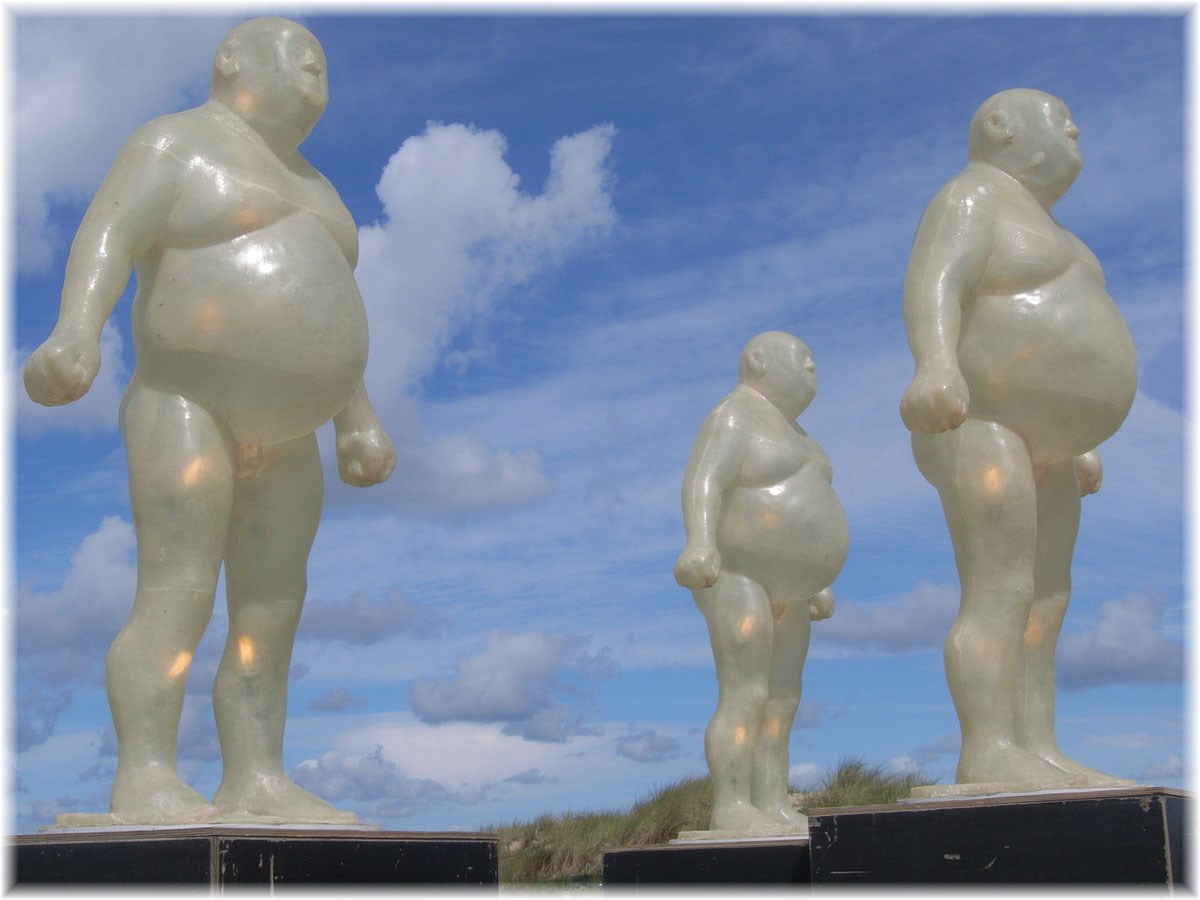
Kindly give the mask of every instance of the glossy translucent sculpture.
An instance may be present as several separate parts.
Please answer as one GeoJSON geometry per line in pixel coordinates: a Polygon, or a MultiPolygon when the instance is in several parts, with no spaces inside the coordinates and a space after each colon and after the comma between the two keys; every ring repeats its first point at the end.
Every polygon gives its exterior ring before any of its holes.
{"type": "Polygon", "coordinates": [[[983,104],[969,125],[969,165],[935,194],[919,225],[906,278],[903,310],[916,368],[900,406],[920,472],[939,490],[962,584],[960,610],[945,645],[946,675],[960,721],[963,745],[956,773],[961,792],[1106,784],[1119,781],[1063,755],[1054,736],[1054,652],[1070,595],[1072,558],[1083,496],[1100,489],[1101,463],[1095,448],[1120,428],[1136,391],[1136,354],[1129,331],[1107,290],[1099,262],[1083,243],[1057,223],[1049,212],[1080,172],[1079,131],[1062,101],[1039,91],[1021,89],[998,93],[983,104]]]}
{"type": "MultiPolygon", "coordinates": [[[[389,477],[396,454],[367,398],[362,379],[368,348],[364,307],[353,277],[358,251],[356,226],[335,190],[297,151],[327,103],[326,61],[317,39],[295,22],[269,17],[241,23],[223,40],[214,59],[210,100],[196,108],[155,119],[139,129],[122,148],[87,212],[70,251],[57,326],[25,364],[28,395],[44,405],[65,404],[85,394],[98,371],[100,330],[134,270],[138,281],[131,319],[136,365],[120,408],[138,550],[137,591],[130,618],[107,654],[107,688],[120,750],[109,815],[92,819],[119,824],[225,821],[356,822],[356,818],[301,789],[287,777],[282,760],[288,668],[306,587],[306,564],[322,508],[323,483],[314,429],[333,419],[341,479],[365,487],[389,477]],[[230,633],[212,693],[224,765],[223,778],[211,803],[182,781],[176,770],[177,735],[190,662],[213,611],[215,584],[224,563],[230,633]]],[[[60,817],[62,824],[80,824],[87,816],[60,817]]]]}
{"type": "Polygon", "coordinates": [[[740,359],[738,386],[710,412],[700,429],[683,479],[682,502],[687,543],[675,566],[676,582],[690,589],[708,624],[720,693],[717,709],[705,733],[705,750],[715,792],[710,831],[747,834],[806,833],[806,817],[791,807],[788,794],[789,738],[800,698],[803,668],[809,644],[811,620],[829,618],[835,606],[831,586],[849,551],[847,521],[831,484],[832,468],[824,451],[795,421],[817,394],[816,368],[807,345],[791,335],[771,331],[751,339],[740,359]]]}

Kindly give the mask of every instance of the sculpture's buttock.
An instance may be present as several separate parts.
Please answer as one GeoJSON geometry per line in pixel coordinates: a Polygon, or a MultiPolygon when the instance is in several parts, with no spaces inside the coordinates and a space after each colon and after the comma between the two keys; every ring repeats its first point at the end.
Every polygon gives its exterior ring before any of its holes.
{"type": "Polygon", "coordinates": [[[139,271],[140,287],[134,306],[133,326],[138,371],[147,382],[198,401],[225,422],[239,441],[268,444],[287,440],[309,433],[341,410],[362,376],[368,352],[365,309],[343,252],[319,218],[300,210],[225,243],[166,249],[152,271],[139,271]]]}

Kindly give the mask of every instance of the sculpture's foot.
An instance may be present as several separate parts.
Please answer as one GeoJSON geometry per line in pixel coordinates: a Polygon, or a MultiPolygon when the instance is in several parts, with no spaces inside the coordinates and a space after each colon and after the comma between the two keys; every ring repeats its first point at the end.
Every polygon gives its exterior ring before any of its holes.
{"type": "Polygon", "coordinates": [[[1040,753],[1041,758],[1067,773],[1082,776],[1086,778],[1088,786],[1131,786],[1137,784],[1134,780],[1110,775],[1101,771],[1094,769],[1069,757],[1060,750],[1056,749],[1049,752],[1040,753]]]}
{"type": "Polygon", "coordinates": [[[1038,790],[1086,786],[1087,780],[1084,775],[1065,771],[1029,751],[1010,745],[1001,746],[991,745],[983,748],[963,748],[957,770],[956,781],[961,784],[994,783],[1019,786],[1021,790],[1038,790]]]}
{"type": "Polygon", "coordinates": [[[113,784],[110,805],[112,823],[118,825],[151,824],[201,824],[215,821],[219,810],[182,780],[174,770],[157,764],[139,768],[119,768],[113,784]]]}
{"type": "Polygon", "coordinates": [[[710,817],[709,831],[745,831],[749,832],[776,828],[782,823],[768,814],[746,802],[736,802],[713,807],[710,817]]]}
{"type": "Polygon", "coordinates": [[[808,824],[807,816],[794,807],[788,801],[778,806],[759,806],[758,808],[768,816],[775,825],[792,827],[802,832],[807,830],[808,824]]]}
{"type": "Polygon", "coordinates": [[[212,803],[219,809],[222,822],[257,822],[315,824],[358,825],[360,820],[354,813],[338,809],[328,802],[301,788],[283,774],[254,775],[247,783],[236,786],[224,780],[218,789],[212,803]]]}

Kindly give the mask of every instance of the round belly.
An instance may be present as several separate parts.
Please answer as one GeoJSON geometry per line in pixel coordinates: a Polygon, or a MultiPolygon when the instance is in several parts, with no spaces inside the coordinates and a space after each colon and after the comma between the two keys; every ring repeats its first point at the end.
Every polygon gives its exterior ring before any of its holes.
{"type": "Polygon", "coordinates": [[[959,347],[959,364],[971,392],[970,416],[1000,423],[1023,436],[1036,463],[1061,461],[1095,448],[1119,429],[1130,409],[1137,387],[1136,354],[1129,331],[1115,304],[1099,284],[1074,269],[1036,293],[1013,296],[978,296],[964,321],[959,347]]]}
{"type": "Polygon", "coordinates": [[[276,443],[308,434],[343,408],[364,371],[367,352],[366,313],[347,261],[326,230],[310,216],[295,214],[225,244],[168,249],[145,287],[140,285],[134,308],[134,338],[139,372],[150,382],[197,401],[222,419],[240,442],[276,443]]]}
{"type": "Polygon", "coordinates": [[[764,584],[779,600],[806,599],[832,584],[844,564],[848,550],[848,527],[843,509],[831,486],[815,467],[808,466],[784,482],[771,488],[735,488],[730,496],[719,528],[717,545],[724,565],[764,584]]]}

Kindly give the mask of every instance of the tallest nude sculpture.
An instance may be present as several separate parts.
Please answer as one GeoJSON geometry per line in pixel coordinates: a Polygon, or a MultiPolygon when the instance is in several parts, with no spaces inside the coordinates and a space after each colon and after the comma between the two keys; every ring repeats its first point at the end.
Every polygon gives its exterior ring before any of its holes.
{"type": "Polygon", "coordinates": [[[1064,755],[1054,733],[1054,655],[1070,592],[1072,558],[1083,496],[1099,489],[1102,469],[1095,448],[1121,427],[1136,392],[1136,355],[1129,330],[1106,290],[1103,272],[1091,250],[1053,219],[1049,210],[1071,185],[1082,166],[1075,123],[1062,101],[1040,91],[1020,89],[1001,92],[983,103],[969,127],[969,165],[936,194],[920,222],[904,287],[904,316],[917,371],[900,404],[919,470],[940,492],[962,587],[960,611],[945,644],[945,668],[963,734],[956,781],[979,790],[1107,784],[1119,782],[1064,755]]]}
{"type": "Polygon", "coordinates": [[[341,479],[359,487],[381,482],[390,475],[396,456],[362,385],[368,347],[365,310],[353,277],[358,251],[356,226],[333,187],[297,152],[329,99],[325,57],[314,35],[292,21],[270,18],[246,21],[229,32],[215,54],[210,100],[196,108],[152,120],[124,145],[84,217],[68,259],[58,324],[24,367],[27,392],[39,403],[58,406],[83,396],[98,372],[100,331],[135,270],[138,288],[131,312],[136,365],[122,402],[120,424],[128,458],[131,504],[138,545],[137,589],[130,618],[107,653],[107,688],[120,750],[110,805],[113,824],[269,820],[350,824],[357,819],[298,787],[285,774],[282,758],[289,662],[306,588],[306,565],[322,508],[323,482],[314,429],[333,419],[341,479]],[[211,803],[182,781],[175,768],[179,722],[191,658],[212,614],[216,581],[224,563],[230,632],[212,692],[224,766],[222,781],[211,803]]]}

